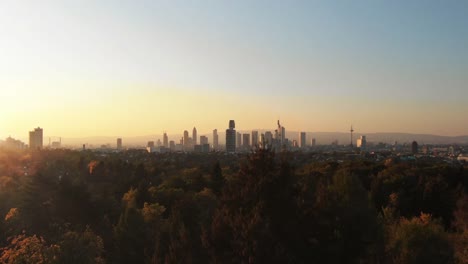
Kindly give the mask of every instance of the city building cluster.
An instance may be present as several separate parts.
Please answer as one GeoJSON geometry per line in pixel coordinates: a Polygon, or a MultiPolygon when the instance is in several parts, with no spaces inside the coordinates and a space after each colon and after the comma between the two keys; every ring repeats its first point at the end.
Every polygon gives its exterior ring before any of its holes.
{"type": "MultiPolygon", "coordinates": [[[[149,153],[167,153],[171,152],[196,153],[223,152],[230,154],[250,152],[260,148],[270,149],[276,151],[308,151],[320,153],[327,153],[336,152],[349,153],[348,156],[359,155],[373,155],[377,153],[390,153],[403,159],[411,159],[415,157],[437,157],[455,160],[462,162],[468,162],[468,158],[464,146],[454,144],[448,145],[438,144],[440,145],[424,144],[420,146],[416,141],[401,144],[395,141],[394,144],[368,142],[366,135],[360,135],[353,144],[353,128],[350,129],[350,144],[340,145],[337,139],[333,140],[328,144],[317,145],[317,140],[312,138],[308,141],[306,132],[298,132],[297,138],[291,140],[286,137],[286,129],[278,119],[275,131],[262,130],[254,130],[249,133],[237,131],[235,120],[229,120],[228,127],[225,131],[225,145],[220,144],[218,129],[213,129],[210,143],[208,135],[199,135],[195,126],[191,132],[184,130],[179,140],[169,140],[168,134],[164,132],[161,139],[146,142],[145,150],[149,153]]],[[[49,137],[48,145],[44,146],[44,132],[42,128],[38,127],[29,132],[29,140],[28,144],[16,139],[9,137],[0,142],[0,147],[5,149],[24,150],[40,150],[44,148],[53,149],[62,148],[62,139],[57,137],[53,140],[49,137]]],[[[121,151],[125,150],[123,138],[119,137],[116,141],[116,145],[107,144],[101,145],[98,149],[90,148],[99,151],[121,151]]],[[[83,144],[82,150],[86,150],[87,144],[83,144]]]]}

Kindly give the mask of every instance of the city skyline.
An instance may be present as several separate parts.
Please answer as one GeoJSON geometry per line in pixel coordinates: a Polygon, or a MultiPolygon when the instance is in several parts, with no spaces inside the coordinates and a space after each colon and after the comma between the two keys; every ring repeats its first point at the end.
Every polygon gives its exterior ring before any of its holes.
{"type": "Polygon", "coordinates": [[[345,2],[329,1],[299,1],[291,3],[280,1],[208,1],[189,3],[182,1],[120,1],[116,2],[88,1],[73,2],[46,0],[41,2],[22,0],[0,3],[0,137],[27,138],[27,131],[36,126],[45,127],[45,136],[70,138],[104,136],[128,137],[166,133],[173,134],[198,126],[198,134],[210,134],[214,128],[224,132],[226,120],[234,119],[243,130],[273,129],[272,120],[283,120],[289,131],[346,131],[350,123],[366,133],[395,132],[452,136],[467,135],[468,61],[468,16],[468,3],[463,1],[396,1],[388,2],[362,1],[345,2]]]}

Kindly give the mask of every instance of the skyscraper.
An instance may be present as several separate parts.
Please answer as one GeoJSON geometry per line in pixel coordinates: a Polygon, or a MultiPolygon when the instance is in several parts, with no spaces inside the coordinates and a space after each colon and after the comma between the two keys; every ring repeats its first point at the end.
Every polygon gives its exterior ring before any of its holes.
{"type": "Polygon", "coordinates": [[[175,143],[172,139],[169,143],[169,147],[171,151],[175,151],[175,143]]]}
{"type": "Polygon", "coordinates": [[[239,148],[241,147],[242,138],[242,134],[238,132],[236,135],[236,140],[237,138],[236,143],[236,147],[239,148]]]}
{"type": "Polygon", "coordinates": [[[218,129],[214,129],[213,132],[213,147],[216,151],[218,149],[219,141],[217,130],[218,129]]]}
{"type": "Polygon", "coordinates": [[[192,133],[193,145],[197,145],[197,131],[195,127],[194,126],[192,133]]]}
{"type": "Polygon", "coordinates": [[[418,143],[415,141],[413,141],[412,144],[412,153],[414,154],[418,154],[419,149],[418,148],[418,143]]]}
{"type": "Polygon", "coordinates": [[[250,134],[244,134],[242,135],[243,139],[242,139],[243,141],[243,148],[248,149],[250,149],[250,134]]]}
{"type": "Polygon", "coordinates": [[[117,149],[120,150],[122,149],[122,138],[117,138],[117,149]]]}
{"type": "Polygon", "coordinates": [[[188,148],[189,146],[189,132],[186,130],[184,130],[183,137],[183,143],[184,147],[188,148]]]}
{"type": "Polygon", "coordinates": [[[208,138],[205,136],[200,136],[200,145],[208,144],[208,138]]]}
{"type": "Polygon", "coordinates": [[[277,124],[278,126],[276,135],[275,135],[277,140],[279,141],[278,143],[282,146],[285,142],[285,127],[281,125],[279,120],[278,119],[277,124]]]}
{"type": "Polygon", "coordinates": [[[361,148],[362,150],[366,148],[367,143],[366,136],[360,136],[360,138],[358,138],[356,143],[356,147],[361,148]]]}
{"type": "Polygon", "coordinates": [[[163,146],[166,148],[170,147],[169,146],[168,138],[167,133],[164,133],[163,136],[163,146]]]}
{"type": "Polygon", "coordinates": [[[258,131],[252,131],[252,147],[254,147],[258,145],[259,140],[258,135],[258,131]]]}
{"type": "Polygon", "coordinates": [[[37,128],[35,128],[34,131],[30,131],[29,134],[29,145],[31,149],[42,149],[43,147],[43,129],[39,127],[37,128]]]}
{"type": "Polygon", "coordinates": [[[230,153],[234,153],[236,150],[236,133],[234,120],[230,120],[229,123],[229,127],[226,131],[226,152],[230,153]]]}
{"type": "Polygon", "coordinates": [[[266,131],[268,132],[265,132],[265,143],[266,145],[270,145],[270,148],[273,142],[273,135],[270,131],[266,131]]]}
{"type": "Polygon", "coordinates": [[[299,137],[299,143],[300,148],[305,148],[306,146],[306,133],[304,132],[300,132],[299,137]]]}
{"type": "Polygon", "coordinates": [[[283,125],[281,128],[281,143],[282,145],[285,144],[286,140],[285,134],[286,135],[285,127],[283,125]]]}

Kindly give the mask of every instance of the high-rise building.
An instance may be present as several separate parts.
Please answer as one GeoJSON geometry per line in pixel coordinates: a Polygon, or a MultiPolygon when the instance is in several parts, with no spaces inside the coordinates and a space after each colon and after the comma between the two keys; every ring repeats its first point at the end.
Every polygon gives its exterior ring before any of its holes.
{"type": "Polygon", "coordinates": [[[252,147],[254,147],[258,145],[259,140],[258,135],[258,131],[252,131],[252,147]]]}
{"type": "Polygon", "coordinates": [[[236,147],[239,148],[241,147],[242,138],[242,134],[238,132],[236,135],[236,140],[237,138],[236,143],[236,147]]]}
{"type": "Polygon", "coordinates": [[[244,134],[242,135],[243,139],[242,138],[243,142],[243,146],[245,149],[249,149],[250,147],[250,134],[244,134]]]}
{"type": "Polygon", "coordinates": [[[312,146],[316,146],[316,139],[314,138],[312,138],[311,143],[312,146]]]}
{"type": "Polygon", "coordinates": [[[192,133],[193,145],[197,145],[197,131],[195,127],[194,126],[192,133]]]}
{"type": "Polygon", "coordinates": [[[285,144],[286,139],[285,135],[286,135],[285,127],[283,127],[285,126],[281,127],[281,143],[284,144],[285,144]]]}
{"type": "Polygon", "coordinates": [[[214,129],[213,132],[213,147],[216,151],[218,149],[219,145],[219,139],[217,131],[217,129],[214,129]]]}
{"type": "Polygon", "coordinates": [[[166,148],[170,147],[169,146],[168,138],[167,133],[164,133],[163,136],[163,146],[166,148]]]}
{"type": "Polygon", "coordinates": [[[295,148],[299,147],[298,142],[297,140],[293,140],[292,142],[292,146],[295,148]]]}
{"type": "Polygon", "coordinates": [[[265,148],[266,146],[265,138],[265,134],[261,133],[260,138],[260,142],[259,144],[261,148],[265,148]]]}
{"type": "Polygon", "coordinates": [[[365,149],[367,144],[366,137],[367,136],[359,136],[361,137],[357,139],[356,145],[358,148],[365,149]]]}
{"type": "Polygon", "coordinates": [[[154,148],[155,146],[155,145],[154,141],[148,141],[147,143],[147,147],[154,148]]]}
{"type": "Polygon", "coordinates": [[[117,149],[120,150],[122,149],[122,138],[117,138],[117,149]]]}
{"type": "Polygon", "coordinates": [[[171,151],[175,151],[176,146],[174,141],[172,139],[169,143],[169,147],[171,151]]]}
{"type": "Polygon", "coordinates": [[[268,132],[265,132],[265,143],[266,145],[270,145],[270,148],[273,142],[273,135],[270,131],[266,131],[268,132]]]}
{"type": "Polygon", "coordinates": [[[183,137],[183,145],[186,147],[190,146],[189,145],[189,132],[186,130],[184,130],[183,137]]]}
{"type": "Polygon", "coordinates": [[[208,138],[205,136],[200,136],[200,145],[203,145],[208,144],[208,138]]]}
{"type": "Polygon", "coordinates": [[[29,134],[29,145],[31,149],[42,149],[43,147],[43,129],[39,127],[37,128],[35,128],[34,131],[30,131],[29,134]]]}
{"type": "Polygon", "coordinates": [[[278,119],[277,124],[278,126],[276,135],[275,135],[277,140],[280,142],[277,142],[281,145],[283,145],[285,142],[285,136],[286,130],[285,132],[285,127],[281,125],[279,120],[278,119]]]}
{"type": "Polygon", "coordinates": [[[411,147],[412,145],[412,152],[413,154],[417,154],[419,150],[418,147],[418,143],[415,141],[413,141],[411,147]]]}
{"type": "Polygon", "coordinates": [[[226,130],[226,152],[230,153],[234,153],[236,150],[236,133],[234,120],[230,120],[229,123],[229,129],[226,130]]]}
{"type": "Polygon", "coordinates": [[[300,132],[299,136],[299,140],[300,148],[305,148],[306,146],[306,133],[304,132],[300,132]]]}

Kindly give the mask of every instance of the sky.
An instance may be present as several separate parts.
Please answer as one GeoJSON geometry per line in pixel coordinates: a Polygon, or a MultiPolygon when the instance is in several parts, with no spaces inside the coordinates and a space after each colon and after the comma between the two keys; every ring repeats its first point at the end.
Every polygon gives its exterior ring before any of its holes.
{"type": "Polygon", "coordinates": [[[468,1],[434,1],[430,0],[398,1],[362,0],[352,1],[208,0],[166,1],[94,0],[68,1],[2,0],[0,4],[0,137],[26,138],[29,131],[38,126],[43,127],[45,136],[79,137],[100,136],[135,136],[168,133],[179,134],[196,126],[200,134],[227,128],[229,119],[234,119],[238,129],[274,129],[279,118],[288,131],[347,131],[352,123],[358,133],[401,132],[446,135],[468,135],[468,1]]]}

